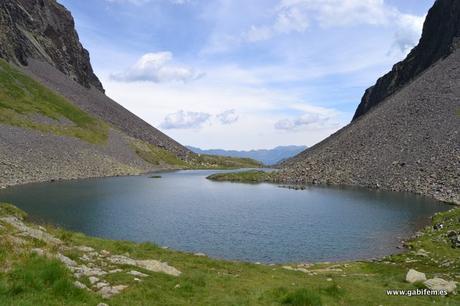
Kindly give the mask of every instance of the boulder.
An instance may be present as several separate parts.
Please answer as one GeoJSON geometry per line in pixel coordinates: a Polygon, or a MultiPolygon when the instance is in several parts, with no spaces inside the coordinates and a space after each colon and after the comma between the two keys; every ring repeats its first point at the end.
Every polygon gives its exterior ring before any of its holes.
{"type": "Polygon", "coordinates": [[[456,282],[452,281],[447,281],[443,279],[439,278],[434,278],[425,281],[424,284],[428,289],[441,291],[439,290],[446,290],[448,294],[449,293],[453,293],[456,289],[456,282]]]}
{"type": "Polygon", "coordinates": [[[410,283],[421,282],[426,281],[427,279],[425,273],[419,272],[413,269],[410,269],[406,275],[406,281],[410,283]]]}

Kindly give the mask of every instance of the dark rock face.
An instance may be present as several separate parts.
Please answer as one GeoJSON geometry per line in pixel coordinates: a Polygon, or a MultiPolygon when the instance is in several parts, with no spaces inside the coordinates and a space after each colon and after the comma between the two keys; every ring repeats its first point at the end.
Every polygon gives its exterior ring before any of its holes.
{"type": "Polygon", "coordinates": [[[354,185],[402,192],[407,191],[429,196],[442,201],[460,204],[460,48],[427,70],[416,79],[387,99],[373,110],[316,145],[281,164],[280,183],[354,185]]]}
{"type": "Polygon", "coordinates": [[[394,65],[392,71],[379,79],[375,85],[367,89],[355,113],[353,120],[355,120],[366,113],[372,108],[402,88],[439,60],[449,55],[459,46],[460,28],[460,1],[456,0],[437,0],[429,12],[426,19],[421,39],[419,43],[410,53],[406,59],[394,65]]]}
{"type": "Polygon", "coordinates": [[[0,57],[14,63],[26,66],[30,58],[46,62],[55,67],[69,77],[87,88],[93,86],[103,92],[103,86],[93,71],[90,62],[89,53],[81,44],[70,12],[54,0],[1,0],[0,5],[0,57]]]}

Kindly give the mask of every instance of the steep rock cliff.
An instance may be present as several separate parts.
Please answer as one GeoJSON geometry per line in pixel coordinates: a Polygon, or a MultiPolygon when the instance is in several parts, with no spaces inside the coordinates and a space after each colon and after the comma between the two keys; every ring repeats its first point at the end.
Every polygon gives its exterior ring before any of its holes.
{"type": "Polygon", "coordinates": [[[439,60],[448,56],[458,47],[460,34],[460,1],[456,0],[437,0],[429,12],[425,21],[422,36],[419,43],[409,54],[406,59],[394,65],[393,70],[380,78],[375,85],[367,89],[354,115],[353,120],[357,119],[366,113],[375,106],[402,88],[439,60]]]}
{"type": "Polygon", "coordinates": [[[87,88],[93,86],[99,90],[104,91],[102,84],[94,73],[90,63],[89,53],[80,43],[71,13],[54,0],[1,0],[0,5],[0,57],[14,63],[27,66],[30,58],[46,62],[87,88]]]}

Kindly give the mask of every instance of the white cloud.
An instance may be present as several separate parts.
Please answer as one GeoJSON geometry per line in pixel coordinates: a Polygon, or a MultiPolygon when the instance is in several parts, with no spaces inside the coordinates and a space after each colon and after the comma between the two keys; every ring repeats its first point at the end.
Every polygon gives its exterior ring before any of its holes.
{"type": "Polygon", "coordinates": [[[131,67],[120,73],[112,74],[111,77],[113,80],[125,82],[146,81],[157,83],[170,82],[174,81],[185,82],[192,81],[201,78],[203,74],[195,71],[194,69],[179,65],[173,64],[173,56],[171,52],[158,52],[156,53],[148,53],[144,55],[131,67]]]}
{"type": "Polygon", "coordinates": [[[226,125],[234,123],[237,121],[238,121],[239,117],[236,112],[236,110],[232,109],[233,110],[228,110],[221,113],[216,116],[217,118],[221,123],[226,125]]]}
{"type": "Polygon", "coordinates": [[[426,16],[416,16],[405,14],[401,14],[396,21],[398,26],[395,35],[394,47],[396,47],[400,52],[405,54],[409,52],[412,47],[418,43],[420,36],[421,31],[422,33],[423,26],[426,16]]]}
{"type": "Polygon", "coordinates": [[[211,116],[210,114],[202,112],[193,112],[181,110],[175,113],[168,114],[160,125],[161,128],[168,129],[184,129],[199,128],[209,120],[211,116]]]}
{"type": "Polygon", "coordinates": [[[301,110],[303,110],[303,114],[300,116],[292,118],[285,118],[280,120],[275,123],[274,127],[278,130],[293,131],[306,130],[327,129],[337,127],[340,125],[337,119],[338,114],[335,110],[319,107],[300,104],[294,104],[290,108],[301,110]]]}
{"type": "Polygon", "coordinates": [[[393,27],[395,32],[395,39],[394,46],[398,47],[404,54],[417,43],[421,33],[425,16],[417,16],[403,13],[394,7],[388,5],[382,0],[281,0],[275,11],[273,18],[272,23],[261,25],[253,25],[239,37],[232,38],[239,42],[257,42],[271,39],[276,36],[284,34],[297,33],[303,33],[308,29],[310,24],[316,24],[323,28],[353,26],[360,25],[369,25],[389,27],[393,27]]]}

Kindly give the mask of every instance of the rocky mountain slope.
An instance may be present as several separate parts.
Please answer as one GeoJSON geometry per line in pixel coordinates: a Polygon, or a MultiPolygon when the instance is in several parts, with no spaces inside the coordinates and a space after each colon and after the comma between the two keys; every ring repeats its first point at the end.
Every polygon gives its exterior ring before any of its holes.
{"type": "Polygon", "coordinates": [[[74,27],[74,22],[70,12],[54,0],[4,0],[0,4],[0,187],[21,183],[52,180],[113,175],[136,174],[148,171],[174,167],[203,166],[189,150],[145,122],[106,96],[102,85],[91,67],[88,51],[83,48],[74,27]]]}
{"type": "Polygon", "coordinates": [[[103,92],[103,86],[93,71],[91,66],[88,52],[81,44],[74,27],[74,21],[69,11],[55,1],[45,0],[3,0],[0,4],[0,57],[17,64],[27,65],[31,58],[45,62],[55,67],[62,72],[85,87],[93,86],[103,92]]]}
{"type": "Polygon", "coordinates": [[[307,148],[306,146],[298,146],[293,145],[289,146],[279,146],[272,149],[266,149],[243,151],[231,150],[213,149],[205,150],[190,146],[186,147],[193,152],[199,154],[209,154],[214,155],[235,157],[244,158],[251,158],[255,160],[259,161],[265,165],[273,165],[278,163],[284,160],[294,156],[301,152],[307,148]]]}
{"type": "MultiPolygon", "coordinates": [[[[449,53],[446,57],[446,41],[455,41],[460,29],[459,1],[438,0],[430,11],[424,27],[424,37],[405,62],[396,66],[399,76],[405,76],[404,80],[413,80],[404,86],[402,81],[397,87],[389,86],[388,97],[347,126],[325,140],[282,164],[281,181],[292,183],[314,183],[354,185],[374,187],[390,190],[414,192],[441,200],[460,204],[460,50],[455,43],[448,46],[449,53]],[[413,66],[415,54],[420,54],[415,58],[440,58],[434,65],[422,72],[420,66],[413,66]]],[[[386,80],[393,85],[400,79],[393,72],[379,81],[386,80]]]]}
{"type": "Polygon", "coordinates": [[[372,108],[402,88],[439,60],[448,56],[458,47],[460,32],[460,2],[456,0],[437,0],[429,12],[426,19],[421,39],[418,45],[410,53],[406,59],[396,64],[391,71],[379,79],[375,85],[367,89],[357,109],[353,119],[354,120],[365,114],[372,108]]]}

